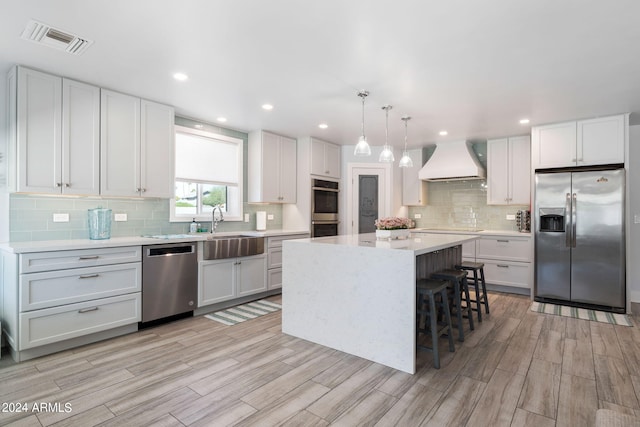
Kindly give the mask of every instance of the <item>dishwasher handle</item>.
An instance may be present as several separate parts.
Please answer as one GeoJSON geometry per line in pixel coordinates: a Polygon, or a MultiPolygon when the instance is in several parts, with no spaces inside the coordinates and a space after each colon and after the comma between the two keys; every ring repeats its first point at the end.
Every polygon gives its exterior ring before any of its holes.
{"type": "Polygon", "coordinates": [[[147,257],[169,256],[172,255],[182,255],[191,254],[195,253],[195,244],[185,244],[187,245],[164,246],[155,247],[153,246],[147,248],[147,257]]]}

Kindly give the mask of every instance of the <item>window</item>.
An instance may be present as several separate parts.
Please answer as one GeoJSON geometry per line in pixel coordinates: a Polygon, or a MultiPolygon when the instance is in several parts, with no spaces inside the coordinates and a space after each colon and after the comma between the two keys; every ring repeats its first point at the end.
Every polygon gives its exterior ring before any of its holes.
{"type": "Polygon", "coordinates": [[[199,221],[209,221],[214,206],[220,205],[225,221],[241,221],[243,202],[243,140],[205,131],[176,126],[175,145],[175,193],[171,203],[171,221],[190,221],[194,218],[199,221]]]}

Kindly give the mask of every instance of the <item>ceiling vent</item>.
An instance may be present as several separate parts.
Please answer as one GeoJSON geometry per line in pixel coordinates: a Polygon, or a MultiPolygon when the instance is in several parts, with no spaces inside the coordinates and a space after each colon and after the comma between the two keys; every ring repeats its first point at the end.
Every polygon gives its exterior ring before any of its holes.
{"type": "Polygon", "coordinates": [[[38,21],[30,20],[23,32],[21,38],[58,49],[63,50],[71,54],[78,55],[82,54],[93,42],[68,32],[51,27],[38,21]]]}

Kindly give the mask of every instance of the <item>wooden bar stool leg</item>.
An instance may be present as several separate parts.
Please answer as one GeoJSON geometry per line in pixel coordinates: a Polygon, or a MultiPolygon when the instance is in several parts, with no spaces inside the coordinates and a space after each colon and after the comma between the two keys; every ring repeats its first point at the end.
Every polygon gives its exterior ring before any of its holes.
{"type": "Polygon", "coordinates": [[[486,285],[484,273],[484,269],[482,267],[480,270],[481,286],[482,284],[483,295],[485,307],[485,313],[489,314],[490,313],[488,299],[486,288],[486,285]]]}
{"type": "Polygon", "coordinates": [[[458,339],[460,342],[464,342],[464,335],[462,323],[463,322],[461,302],[461,288],[460,290],[461,283],[457,280],[453,280],[454,286],[454,302],[456,309],[456,314],[457,318],[459,335],[458,339]]]}
{"type": "Polygon", "coordinates": [[[435,293],[429,297],[429,315],[432,340],[432,350],[434,358],[434,367],[438,370],[440,367],[440,360],[438,344],[439,335],[438,331],[437,318],[437,312],[435,302],[435,293]]]}
{"type": "Polygon", "coordinates": [[[473,312],[470,300],[467,279],[465,276],[462,280],[462,286],[464,294],[465,294],[466,308],[467,313],[469,321],[470,330],[474,330],[473,316],[472,315],[473,312]]]}
{"type": "Polygon", "coordinates": [[[482,298],[486,295],[483,293],[481,297],[480,291],[480,287],[478,279],[478,273],[477,269],[473,269],[473,278],[475,293],[475,299],[478,316],[478,321],[482,323],[482,308],[481,310],[482,302],[482,298]]]}
{"type": "Polygon", "coordinates": [[[454,353],[455,349],[453,335],[451,317],[446,290],[442,294],[442,306],[445,317],[446,322],[449,326],[447,335],[449,343],[449,351],[454,353]]]}

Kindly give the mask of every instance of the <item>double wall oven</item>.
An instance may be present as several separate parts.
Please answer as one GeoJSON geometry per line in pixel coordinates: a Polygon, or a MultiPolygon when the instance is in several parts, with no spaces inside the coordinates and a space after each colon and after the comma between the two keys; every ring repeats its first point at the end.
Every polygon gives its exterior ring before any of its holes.
{"type": "Polygon", "coordinates": [[[338,208],[339,204],[339,183],[335,181],[312,179],[312,200],[311,237],[315,237],[334,236],[338,234],[339,216],[339,212],[338,208]]]}

